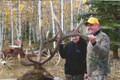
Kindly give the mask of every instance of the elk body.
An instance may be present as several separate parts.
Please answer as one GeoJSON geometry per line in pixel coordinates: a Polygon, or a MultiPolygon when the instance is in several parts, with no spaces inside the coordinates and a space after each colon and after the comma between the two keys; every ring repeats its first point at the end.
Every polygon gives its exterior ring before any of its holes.
{"type": "Polygon", "coordinates": [[[36,61],[33,60],[28,57],[27,56],[28,62],[26,62],[20,59],[20,57],[18,58],[21,63],[26,66],[33,66],[33,70],[29,71],[21,77],[17,79],[20,80],[53,80],[54,77],[43,67],[44,64],[53,58],[55,54],[59,48],[59,46],[64,39],[69,37],[79,35],[84,37],[88,37],[87,36],[79,34],[78,31],[83,22],[82,18],[80,22],[78,25],[74,31],[75,32],[73,32],[66,34],[65,34],[62,32],[60,24],[57,18],[54,16],[56,21],[57,21],[58,27],[58,31],[56,35],[51,39],[49,41],[48,36],[47,36],[46,40],[43,39],[42,30],[43,32],[42,28],[42,26],[40,31],[41,33],[41,42],[39,52],[37,56],[38,58],[38,60],[36,61]],[[50,56],[43,60],[41,59],[42,55],[44,52],[44,51],[49,52],[50,56]],[[51,49],[50,50],[50,46],[51,48],[50,43],[54,43],[52,42],[56,42],[56,44],[55,48],[51,49]],[[47,48],[43,47],[45,46],[46,43],[48,46],[47,48]]]}
{"type": "Polygon", "coordinates": [[[49,75],[49,77],[47,74],[43,74],[45,73],[43,68],[42,67],[38,65],[37,67],[34,67],[34,69],[30,71],[28,71],[28,72],[18,79],[16,80],[53,80],[53,76],[49,75]]]}

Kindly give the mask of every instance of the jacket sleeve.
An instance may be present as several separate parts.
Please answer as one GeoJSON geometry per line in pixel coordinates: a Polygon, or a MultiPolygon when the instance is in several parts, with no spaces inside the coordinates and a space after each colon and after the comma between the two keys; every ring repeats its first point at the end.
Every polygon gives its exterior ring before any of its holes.
{"type": "Polygon", "coordinates": [[[104,56],[106,52],[107,54],[109,51],[110,45],[110,41],[107,35],[102,35],[104,36],[101,36],[100,40],[97,42],[96,43],[93,47],[93,50],[99,55],[103,54],[104,56]]]}
{"type": "Polygon", "coordinates": [[[62,58],[66,58],[66,51],[67,53],[66,49],[67,51],[66,47],[67,49],[66,45],[64,48],[64,45],[61,44],[59,50],[60,55],[62,58]]]}
{"type": "Polygon", "coordinates": [[[86,42],[82,37],[80,43],[81,43],[80,46],[82,50],[83,56],[83,60],[84,64],[83,68],[84,66],[84,73],[87,73],[87,68],[86,64],[87,64],[86,60],[87,50],[87,43],[86,42]]]}
{"type": "Polygon", "coordinates": [[[84,60],[85,68],[84,73],[87,73],[87,64],[86,60],[87,50],[87,44],[85,40],[84,41],[84,46],[83,44],[84,48],[84,60]]]}

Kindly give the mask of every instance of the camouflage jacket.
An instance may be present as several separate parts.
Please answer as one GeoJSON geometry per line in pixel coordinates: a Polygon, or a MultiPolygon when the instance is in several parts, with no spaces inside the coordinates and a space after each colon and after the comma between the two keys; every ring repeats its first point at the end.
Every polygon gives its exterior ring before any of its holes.
{"type": "Polygon", "coordinates": [[[88,44],[87,49],[87,71],[88,75],[94,75],[105,74],[110,73],[110,62],[109,64],[110,60],[109,53],[110,46],[110,42],[109,38],[106,34],[101,31],[96,35],[96,44],[93,46],[90,41],[88,44]]]}

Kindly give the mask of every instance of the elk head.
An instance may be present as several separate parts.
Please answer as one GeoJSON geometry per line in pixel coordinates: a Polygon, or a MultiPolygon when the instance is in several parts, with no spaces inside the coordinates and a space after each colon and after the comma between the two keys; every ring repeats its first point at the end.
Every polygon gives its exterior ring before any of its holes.
{"type": "Polygon", "coordinates": [[[33,66],[33,70],[32,70],[28,72],[18,79],[19,80],[53,80],[54,75],[53,77],[51,74],[41,65],[43,65],[47,62],[53,58],[59,47],[61,43],[64,39],[72,36],[79,35],[84,37],[88,37],[87,36],[79,34],[78,31],[83,22],[82,18],[80,22],[78,25],[74,31],[75,32],[67,33],[69,34],[64,34],[61,29],[61,26],[57,18],[56,17],[55,15],[55,19],[58,25],[58,31],[56,35],[51,39],[48,39],[48,35],[45,41],[43,38],[42,31],[43,31],[41,26],[41,32],[40,30],[41,34],[41,42],[39,51],[38,56],[37,54],[38,59],[39,60],[35,61],[31,59],[27,56],[28,62],[26,62],[20,59],[20,57],[18,58],[21,63],[26,66],[33,66]],[[50,53],[50,56],[43,60],[41,59],[42,55],[44,52],[45,51],[50,53]],[[56,44],[55,48],[51,49],[50,48],[50,43],[54,43],[52,42],[56,42],[56,44]],[[48,46],[47,48],[43,47],[45,46],[46,43],[48,46]]]}

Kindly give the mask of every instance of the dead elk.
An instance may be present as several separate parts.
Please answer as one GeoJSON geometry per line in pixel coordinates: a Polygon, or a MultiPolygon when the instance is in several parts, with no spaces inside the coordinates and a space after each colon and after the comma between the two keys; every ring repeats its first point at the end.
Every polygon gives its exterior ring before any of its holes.
{"type": "Polygon", "coordinates": [[[27,57],[29,61],[32,61],[30,62],[26,62],[20,59],[20,55],[18,55],[18,58],[21,63],[26,66],[33,66],[33,70],[31,70],[26,73],[21,77],[16,80],[53,80],[54,77],[38,62],[36,62],[31,59],[28,57],[27,57]]]}

